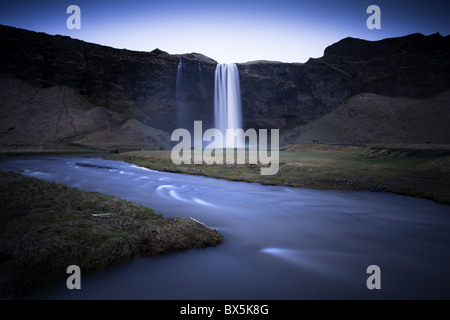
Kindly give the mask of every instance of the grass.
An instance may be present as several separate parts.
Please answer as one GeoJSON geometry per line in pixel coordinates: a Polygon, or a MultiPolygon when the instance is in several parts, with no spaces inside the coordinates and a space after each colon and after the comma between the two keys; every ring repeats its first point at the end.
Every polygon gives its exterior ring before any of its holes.
{"type": "Polygon", "coordinates": [[[222,236],[217,232],[191,219],[177,218],[164,218],[148,208],[133,203],[98,193],[86,192],[57,184],[37,180],[12,173],[0,173],[0,296],[10,296],[62,277],[67,277],[66,268],[73,264],[78,265],[84,273],[101,270],[111,265],[127,261],[137,256],[158,254],[217,245],[222,242],[222,236]]]}
{"type": "Polygon", "coordinates": [[[306,144],[289,146],[280,151],[280,167],[278,173],[272,176],[266,176],[260,175],[261,164],[253,165],[248,163],[239,165],[235,164],[186,164],[176,165],[171,162],[170,151],[139,151],[107,156],[107,158],[126,161],[141,166],[156,170],[201,175],[217,178],[239,181],[255,182],[264,184],[319,189],[353,191],[351,190],[390,192],[406,195],[431,199],[446,204],[450,204],[450,149],[441,146],[433,148],[428,145],[351,146],[316,144],[306,144]]]}
{"type": "MultiPolygon", "coordinates": [[[[82,272],[97,271],[140,255],[150,255],[215,245],[222,242],[222,235],[190,219],[173,218],[165,219],[150,209],[106,195],[87,192],[10,173],[0,173],[0,296],[23,291],[49,282],[56,278],[67,277],[66,268],[73,263],[81,267],[82,272]]],[[[176,165],[171,162],[170,151],[140,151],[104,156],[111,159],[124,161],[156,170],[202,175],[216,178],[304,188],[342,190],[359,190],[389,192],[430,199],[450,205],[450,150],[449,146],[405,145],[340,146],[336,145],[309,144],[289,146],[280,151],[280,169],[274,176],[262,176],[260,172],[261,164],[204,164],[176,165]]]]}

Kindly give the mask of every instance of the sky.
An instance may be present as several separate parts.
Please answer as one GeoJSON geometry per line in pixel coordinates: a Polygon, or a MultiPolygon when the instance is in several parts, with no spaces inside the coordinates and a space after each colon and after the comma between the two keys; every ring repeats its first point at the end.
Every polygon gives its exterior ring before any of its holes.
{"type": "Polygon", "coordinates": [[[0,24],[55,35],[65,35],[88,42],[119,48],[140,51],[151,51],[158,48],[171,54],[201,53],[221,63],[239,63],[257,60],[268,60],[286,62],[305,62],[310,58],[322,57],[326,47],[346,37],[377,40],[417,33],[428,35],[438,32],[443,36],[450,35],[450,0],[411,1],[399,0],[278,0],[274,1],[260,0],[208,0],[166,0],[162,1],[144,0],[113,1],[59,0],[48,1],[30,0],[7,0],[0,3],[0,24]],[[367,29],[366,22],[371,15],[365,12],[369,5],[378,5],[380,9],[381,29],[367,29]],[[66,12],[69,5],[78,5],[81,11],[80,20],[81,29],[68,29],[65,21],[72,15],[66,12]]]}

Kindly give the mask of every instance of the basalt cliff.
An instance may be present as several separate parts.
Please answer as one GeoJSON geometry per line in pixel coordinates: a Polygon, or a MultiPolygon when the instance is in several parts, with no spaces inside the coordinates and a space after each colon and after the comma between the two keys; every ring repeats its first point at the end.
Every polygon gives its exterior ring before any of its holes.
{"type": "MultiPolygon", "coordinates": [[[[217,62],[199,53],[172,55],[157,49],[150,52],[138,52],[92,44],[62,36],[54,36],[0,25],[0,108],[0,150],[66,150],[80,148],[105,151],[112,150],[167,149],[171,146],[170,135],[175,128],[191,126],[194,120],[203,120],[203,128],[213,127],[214,97],[214,73],[217,62]]],[[[244,128],[279,128],[284,143],[310,142],[314,140],[336,143],[408,142],[415,143],[450,143],[446,128],[449,120],[450,60],[450,36],[413,34],[403,37],[374,41],[346,38],[326,48],[323,57],[302,63],[287,63],[259,61],[238,64],[241,88],[244,128]],[[378,136],[372,133],[370,137],[358,127],[363,122],[357,117],[362,117],[374,127],[396,127],[383,131],[393,133],[378,136]],[[425,136],[419,133],[435,127],[425,136]]]]}

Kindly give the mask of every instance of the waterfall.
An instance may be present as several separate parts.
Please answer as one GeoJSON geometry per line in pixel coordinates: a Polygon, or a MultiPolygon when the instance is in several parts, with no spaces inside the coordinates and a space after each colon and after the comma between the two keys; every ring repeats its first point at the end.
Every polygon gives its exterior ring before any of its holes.
{"type": "Polygon", "coordinates": [[[177,127],[181,127],[185,124],[186,120],[186,116],[185,85],[184,81],[185,73],[185,64],[183,59],[181,58],[179,61],[177,68],[176,89],[177,114],[177,127]]]}
{"type": "Polygon", "coordinates": [[[238,147],[239,148],[244,147],[244,140],[242,135],[237,135],[236,144],[234,142],[234,133],[226,130],[227,129],[242,129],[242,118],[241,103],[240,86],[238,70],[236,64],[218,64],[215,71],[214,111],[215,128],[220,130],[226,140],[225,147],[228,148],[238,147]]]}

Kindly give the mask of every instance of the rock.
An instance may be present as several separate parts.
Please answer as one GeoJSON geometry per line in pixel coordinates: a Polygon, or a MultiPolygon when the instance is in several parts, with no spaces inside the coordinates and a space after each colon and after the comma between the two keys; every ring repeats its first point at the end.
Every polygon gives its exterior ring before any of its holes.
{"type": "Polygon", "coordinates": [[[0,67],[0,79],[19,79],[36,88],[67,87],[77,92],[91,104],[120,114],[127,118],[134,118],[148,126],[157,128],[169,132],[178,127],[176,114],[177,110],[176,92],[177,68],[180,58],[185,59],[187,71],[190,77],[187,82],[186,97],[189,101],[189,111],[193,117],[203,117],[206,113],[212,120],[213,110],[214,73],[216,62],[200,54],[172,55],[158,49],[148,52],[138,52],[117,49],[59,36],[53,36],[0,25],[0,56],[2,63],[0,67]],[[203,81],[202,85],[205,89],[206,96],[202,97],[199,93],[199,81],[203,81]],[[201,65],[203,77],[199,76],[199,64],[201,65]]]}
{"type": "Polygon", "coordinates": [[[350,98],[333,111],[307,125],[300,126],[284,134],[281,138],[285,144],[308,143],[312,141],[337,144],[369,144],[373,143],[396,144],[425,144],[429,143],[438,144],[450,144],[450,137],[448,133],[448,123],[450,123],[450,109],[448,108],[450,99],[450,90],[434,97],[425,99],[418,99],[395,97],[389,97],[372,93],[358,94],[350,98]]]}
{"type": "Polygon", "coordinates": [[[63,150],[75,146],[100,150],[122,149],[126,150],[151,149],[156,149],[169,146],[170,138],[168,133],[145,125],[134,119],[127,119],[121,114],[91,104],[75,90],[64,86],[58,86],[47,88],[41,88],[33,86],[21,80],[0,79],[0,100],[3,108],[9,110],[0,117],[0,128],[6,128],[12,124],[15,124],[14,130],[8,130],[0,129],[0,149],[13,150],[63,150]]]}
{"type": "Polygon", "coordinates": [[[19,289],[9,275],[0,271],[0,298],[3,299],[10,299],[14,297],[19,291],[19,289]]]}
{"type": "Polygon", "coordinates": [[[291,64],[272,62],[256,62],[239,64],[243,110],[246,127],[259,127],[289,129],[302,125],[306,125],[332,111],[351,97],[359,93],[368,92],[391,97],[429,98],[450,90],[450,36],[443,37],[438,34],[428,36],[415,34],[407,36],[376,41],[368,41],[351,38],[344,39],[326,48],[323,58],[309,59],[305,64],[291,64]]]}
{"type": "MultiPolygon", "coordinates": [[[[66,142],[80,132],[91,132],[85,136],[78,136],[77,142],[92,145],[99,134],[91,130],[110,127],[110,136],[103,131],[103,136],[113,140],[112,135],[127,131],[119,125],[125,119],[137,120],[132,127],[141,133],[156,130],[144,129],[140,124],[169,133],[180,127],[191,129],[194,120],[202,120],[204,128],[214,127],[214,73],[217,62],[199,53],[172,55],[158,49],[148,52],[136,52],[108,47],[60,36],[54,36],[0,25],[0,79],[9,87],[22,80],[21,91],[13,91],[9,96],[3,88],[1,107],[13,111],[17,100],[26,105],[30,113],[28,118],[15,111],[2,119],[0,144],[6,140],[17,146],[35,144],[41,140],[54,142],[56,138],[66,142]],[[70,114],[62,112],[60,107],[46,99],[44,95],[56,97],[60,105],[69,105],[70,114]],[[182,90],[177,83],[178,63],[183,60],[182,90]],[[57,114],[62,116],[60,121],[47,121],[47,116],[53,119],[57,114]],[[33,128],[24,124],[32,115],[33,128]],[[107,116],[104,121],[98,114],[107,116]]],[[[285,63],[270,61],[257,61],[238,64],[241,88],[244,128],[266,129],[277,128],[286,133],[308,124],[330,113],[352,97],[361,93],[372,93],[388,97],[427,99],[450,90],[450,36],[413,34],[408,36],[374,41],[346,38],[326,48],[323,57],[309,60],[305,63],[285,63]]],[[[156,138],[151,144],[158,148],[167,148],[167,144],[160,144],[156,138]]],[[[123,148],[112,144],[104,144],[109,150],[123,148]]],[[[127,134],[128,139],[135,139],[134,134],[127,134]]],[[[122,138],[119,145],[127,145],[122,138]]],[[[137,147],[147,149],[138,142],[137,147]]]]}
{"type": "Polygon", "coordinates": [[[167,132],[147,126],[135,119],[128,119],[116,125],[111,125],[79,136],[72,139],[72,143],[79,144],[93,148],[97,148],[117,150],[128,151],[143,150],[159,150],[160,147],[165,147],[169,148],[170,138],[169,134],[167,132]]]}

